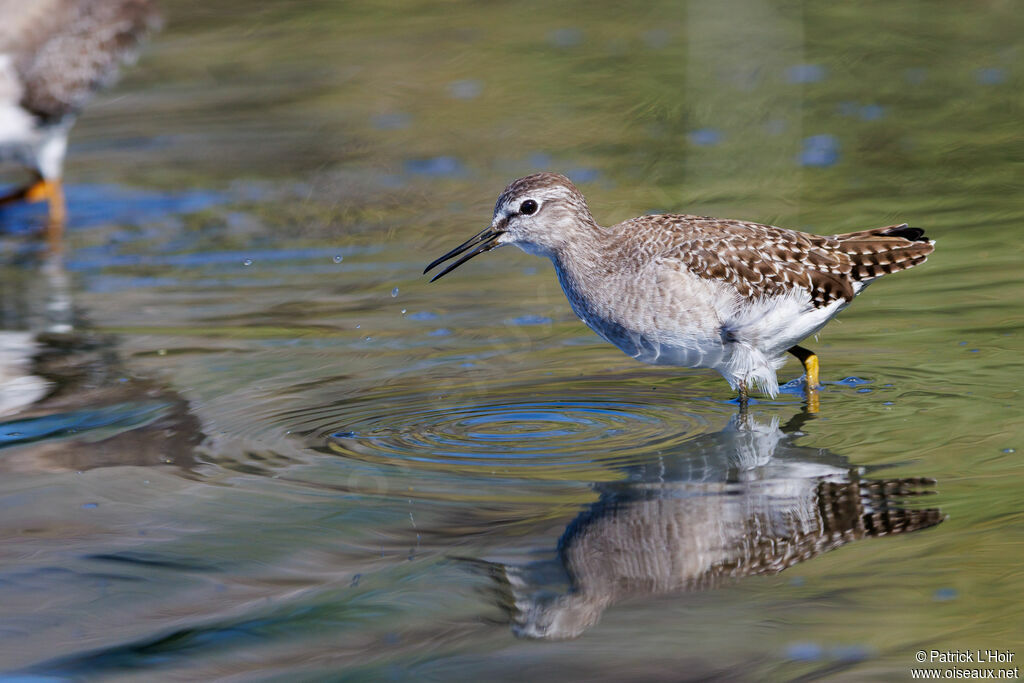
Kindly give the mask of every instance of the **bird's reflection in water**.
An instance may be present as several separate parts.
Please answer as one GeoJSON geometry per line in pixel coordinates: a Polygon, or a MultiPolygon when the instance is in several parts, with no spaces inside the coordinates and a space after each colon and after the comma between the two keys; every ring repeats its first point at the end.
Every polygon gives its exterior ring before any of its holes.
{"type": "Polygon", "coordinates": [[[79,471],[103,466],[173,464],[188,470],[194,463],[194,449],[203,437],[199,423],[183,397],[158,382],[136,376],[125,367],[114,338],[90,331],[85,313],[73,305],[73,289],[59,249],[27,257],[20,262],[0,264],[0,455],[0,471],[79,471]]]}
{"type": "Polygon", "coordinates": [[[630,469],[626,481],[600,486],[601,497],[569,524],[558,544],[557,558],[522,566],[480,562],[497,582],[500,604],[509,612],[517,636],[553,639],[574,638],[596,624],[607,607],[629,598],[707,589],[732,579],[755,574],[773,574],[857,539],[911,532],[939,524],[944,518],[938,509],[908,507],[909,498],[929,492],[935,481],[922,479],[872,479],[837,454],[794,444],[803,415],[781,429],[776,421],[764,425],[747,416],[735,416],[724,431],[692,440],[685,452],[665,456],[648,465],[630,469]]]}

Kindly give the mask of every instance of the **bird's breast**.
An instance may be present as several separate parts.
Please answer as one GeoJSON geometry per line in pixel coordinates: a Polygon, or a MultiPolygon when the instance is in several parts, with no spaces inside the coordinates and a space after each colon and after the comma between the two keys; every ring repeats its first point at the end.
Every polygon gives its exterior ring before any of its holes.
{"type": "Polygon", "coordinates": [[[726,351],[720,333],[719,316],[697,278],[688,281],[687,275],[670,268],[661,269],[643,268],[623,273],[606,273],[605,277],[582,277],[570,267],[561,266],[555,259],[555,266],[561,286],[575,313],[594,331],[628,355],[647,363],[694,367],[716,367],[722,363],[726,351]]]}

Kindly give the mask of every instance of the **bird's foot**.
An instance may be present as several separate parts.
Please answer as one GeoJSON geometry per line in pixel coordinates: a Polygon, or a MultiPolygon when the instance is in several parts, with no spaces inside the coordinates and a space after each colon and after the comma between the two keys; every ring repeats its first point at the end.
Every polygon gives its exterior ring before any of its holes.
{"type": "Polygon", "coordinates": [[[745,416],[747,412],[749,403],[749,394],[746,382],[741,380],[739,384],[737,401],[739,406],[739,411],[741,416],[745,416]]]}
{"type": "Polygon", "coordinates": [[[45,179],[38,176],[35,181],[24,187],[12,191],[0,197],[0,205],[23,201],[31,203],[47,201],[49,214],[46,231],[47,238],[51,245],[59,244],[62,238],[64,225],[66,220],[66,205],[61,181],[57,179],[45,179]]]}

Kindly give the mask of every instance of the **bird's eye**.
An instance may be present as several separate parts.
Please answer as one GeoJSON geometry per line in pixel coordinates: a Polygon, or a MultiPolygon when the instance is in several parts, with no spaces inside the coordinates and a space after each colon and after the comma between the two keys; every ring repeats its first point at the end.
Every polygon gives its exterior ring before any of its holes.
{"type": "Polygon", "coordinates": [[[531,215],[535,213],[538,209],[538,205],[536,201],[531,199],[526,199],[528,200],[523,201],[519,209],[520,213],[524,215],[531,215]]]}

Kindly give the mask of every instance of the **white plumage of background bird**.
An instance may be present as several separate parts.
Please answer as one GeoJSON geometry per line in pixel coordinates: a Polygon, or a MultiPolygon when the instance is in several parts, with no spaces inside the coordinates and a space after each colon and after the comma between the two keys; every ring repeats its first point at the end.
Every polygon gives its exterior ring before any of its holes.
{"type": "Polygon", "coordinates": [[[32,182],[1,197],[0,204],[15,201],[48,201],[51,231],[60,230],[66,215],[62,183],[63,167],[69,132],[79,114],[92,96],[115,79],[120,65],[132,59],[142,38],[159,25],[159,14],[151,0],[0,0],[0,161],[12,161],[21,164],[33,174],[32,182]]]}

